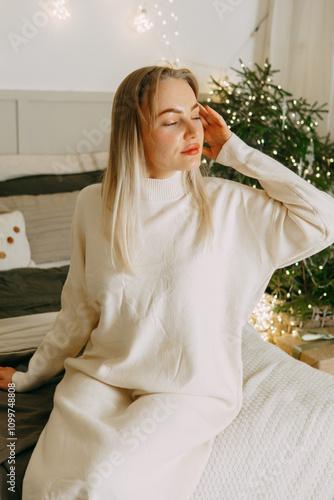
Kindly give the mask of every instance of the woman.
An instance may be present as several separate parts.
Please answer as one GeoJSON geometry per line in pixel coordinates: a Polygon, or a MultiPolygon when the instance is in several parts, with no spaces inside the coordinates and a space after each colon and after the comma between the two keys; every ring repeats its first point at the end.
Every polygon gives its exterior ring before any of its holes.
{"type": "Polygon", "coordinates": [[[31,390],[46,382],[65,367],[65,376],[56,389],[53,411],[33,453],[24,481],[23,500],[79,499],[100,500],[190,500],[210,455],[213,439],[238,415],[242,402],[241,332],[243,327],[260,298],[274,270],[316,253],[334,241],[333,199],[309,184],[276,161],[249,147],[233,134],[218,113],[197,103],[198,87],[194,76],[187,70],[151,66],[134,71],[121,84],[114,98],[109,165],[102,186],[94,185],[84,189],[79,195],[72,225],[72,253],[69,274],[62,293],[62,308],[53,327],[30,361],[28,373],[20,373],[10,368],[1,369],[2,389],[13,380],[18,391],[31,390]],[[259,180],[264,189],[258,190],[217,178],[202,178],[199,169],[202,154],[259,180]],[[204,138],[211,148],[202,147],[204,138]]]}

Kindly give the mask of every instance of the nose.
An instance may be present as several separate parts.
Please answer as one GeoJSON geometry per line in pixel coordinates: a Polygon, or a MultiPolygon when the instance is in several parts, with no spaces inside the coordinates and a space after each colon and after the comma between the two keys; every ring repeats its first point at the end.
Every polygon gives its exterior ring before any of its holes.
{"type": "Polygon", "coordinates": [[[197,121],[196,121],[189,119],[186,123],[184,135],[185,135],[185,138],[190,138],[197,137],[198,133],[198,126],[197,121]]]}

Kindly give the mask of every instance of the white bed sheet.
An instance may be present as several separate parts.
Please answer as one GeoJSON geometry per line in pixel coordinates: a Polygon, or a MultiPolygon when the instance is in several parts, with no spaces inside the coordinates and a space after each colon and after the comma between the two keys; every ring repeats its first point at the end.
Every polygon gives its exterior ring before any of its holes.
{"type": "Polygon", "coordinates": [[[37,264],[33,264],[35,265],[32,267],[45,269],[55,267],[60,267],[65,266],[70,264],[70,260],[68,259],[69,260],[64,260],[52,262],[46,262],[37,264]]]}
{"type": "Polygon", "coordinates": [[[0,320],[0,353],[7,353],[11,352],[37,348],[52,325],[58,312],[46,312],[48,313],[35,314],[10,318],[5,318],[0,320]]]}

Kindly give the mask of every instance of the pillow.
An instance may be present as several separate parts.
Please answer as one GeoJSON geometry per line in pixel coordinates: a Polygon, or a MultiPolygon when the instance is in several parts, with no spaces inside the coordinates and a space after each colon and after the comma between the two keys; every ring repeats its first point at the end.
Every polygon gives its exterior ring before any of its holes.
{"type": "Polygon", "coordinates": [[[30,248],[26,233],[25,222],[23,215],[19,210],[13,212],[0,214],[0,270],[2,271],[17,268],[28,267],[31,261],[31,255],[30,248]]]}
{"type": "Polygon", "coordinates": [[[86,186],[90,184],[101,182],[104,170],[96,170],[98,171],[86,172],[77,174],[55,175],[42,175],[21,177],[0,182],[0,197],[18,195],[29,195],[48,194],[81,190],[86,186]]]}
{"type": "Polygon", "coordinates": [[[26,176],[39,175],[55,175],[60,176],[68,174],[72,174],[106,169],[109,155],[107,152],[98,152],[94,153],[59,155],[0,155],[0,181],[26,176]]]}
{"type": "Polygon", "coordinates": [[[0,212],[20,210],[23,214],[26,225],[27,236],[30,244],[31,257],[36,264],[70,259],[70,232],[72,219],[77,198],[79,191],[33,196],[32,195],[12,196],[0,198],[0,212]]]}

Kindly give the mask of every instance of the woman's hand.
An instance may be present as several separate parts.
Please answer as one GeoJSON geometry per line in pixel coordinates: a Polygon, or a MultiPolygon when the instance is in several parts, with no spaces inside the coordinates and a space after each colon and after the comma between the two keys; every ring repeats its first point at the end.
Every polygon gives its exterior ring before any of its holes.
{"type": "Polygon", "coordinates": [[[11,367],[0,367],[0,389],[4,390],[8,390],[8,384],[12,382],[12,378],[13,374],[18,371],[11,367]]]}
{"type": "Polygon", "coordinates": [[[203,154],[209,158],[215,160],[224,144],[225,144],[232,135],[231,131],[227,126],[225,121],[221,115],[207,105],[204,107],[199,103],[200,118],[204,129],[204,138],[206,142],[210,145],[210,148],[203,147],[203,154]]]}

